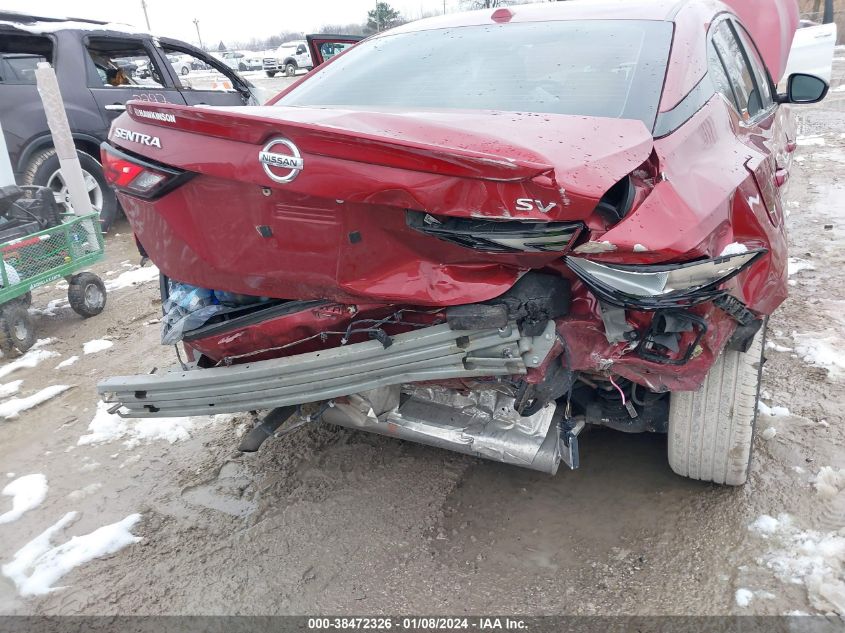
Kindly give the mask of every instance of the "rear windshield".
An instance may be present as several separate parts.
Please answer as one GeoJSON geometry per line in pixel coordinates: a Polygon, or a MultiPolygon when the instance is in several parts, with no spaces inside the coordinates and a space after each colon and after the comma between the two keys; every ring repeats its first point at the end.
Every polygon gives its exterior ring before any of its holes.
{"type": "Polygon", "coordinates": [[[276,103],[285,106],[342,106],[356,108],[396,108],[475,109],[583,115],[641,120],[652,130],[661,92],[672,36],[672,26],[668,22],[628,20],[593,20],[503,24],[429,30],[381,36],[363,42],[317,72],[276,103]]]}

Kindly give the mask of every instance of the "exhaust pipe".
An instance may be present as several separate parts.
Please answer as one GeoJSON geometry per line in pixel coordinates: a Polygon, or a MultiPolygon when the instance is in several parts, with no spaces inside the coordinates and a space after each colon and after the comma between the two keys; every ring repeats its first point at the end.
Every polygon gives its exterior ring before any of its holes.
{"type": "Polygon", "coordinates": [[[324,412],[322,419],[326,422],[349,428],[361,430],[514,465],[554,475],[562,458],[563,443],[557,421],[553,419],[556,405],[552,402],[532,416],[522,417],[513,408],[514,398],[491,389],[465,395],[449,389],[432,387],[412,387],[407,385],[403,388],[401,405],[399,388],[384,388],[349,396],[346,403],[339,403],[324,412]]]}

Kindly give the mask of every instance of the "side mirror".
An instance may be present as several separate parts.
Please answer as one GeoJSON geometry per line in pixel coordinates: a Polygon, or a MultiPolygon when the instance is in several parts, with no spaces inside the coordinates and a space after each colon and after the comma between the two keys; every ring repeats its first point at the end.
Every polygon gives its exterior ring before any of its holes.
{"type": "Polygon", "coordinates": [[[824,80],[814,75],[803,73],[794,73],[789,76],[787,84],[787,94],[778,96],[781,103],[804,104],[812,104],[821,101],[826,95],[829,89],[828,83],[824,80]]]}

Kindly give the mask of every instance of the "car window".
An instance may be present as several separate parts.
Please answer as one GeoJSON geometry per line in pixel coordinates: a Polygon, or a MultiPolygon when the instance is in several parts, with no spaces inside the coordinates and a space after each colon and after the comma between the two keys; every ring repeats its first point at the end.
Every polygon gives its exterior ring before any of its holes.
{"type": "Polygon", "coordinates": [[[87,43],[87,49],[96,69],[97,77],[93,79],[95,87],[141,86],[147,89],[163,88],[165,84],[164,76],[156,61],[154,61],[141,41],[106,38],[90,38],[87,43]]]}
{"type": "Polygon", "coordinates": [[[752,69],[760,94],[762,108],[766,110],[774,104],[773,100],[771,86],[767,69],[758,52],[750,36],[744,28],[736,22],[731,22],[735,32],[738,36],[747,55],[748,60],[752,69]]]}
{"type": "Polygon", "coordinates": [[[293,105],[466,109],[536,112],[641,119],[652,130],[663,83],[673,28],[668,22],[628,20],[599,20],[595,21],[563,21],[474,26],[382,35],[362,42],[331,64],[323,67],[278,101],[280,106],[293,105]]]}
{"type": "Polygon", "coordinates": [[[36,84],[35,71],[39,62],[52,62],[52,43],[50,39],[45,37],[4,35],[0,40],[0,84],[15,84],[32,85],[36,84]]]}
{"type": "Polygon", "coordinates": [[[764,110],[764,105],[752,70],[747,60],[744,50],[734,34],[727,20],[719,23],[713,30],[712,41],[724,65],[734,93],[740,116],[745,120],[752,119],[764,110]]]}
{"type": "Polygon", "coordinates": [[[727,75],[722,61],[712,41],[708,45],[708,71],[714,86],[715,91],[721,93],[734,108],[738,111],[737,100],[729,79],[727,75]]]}
{"type": "MultiPolygon", "coordinates": [[[[177,49],[167,45],[162,45],[162,49],[171,61],[171,65],[177,77],[178,87],[184,90],[192,90],[234,92],[235,88],[231,79],[210,63],[211,60],[201,58],[191,53],[177,49]]],[[[236,56],[236,53],[225,53],[224,55],[236,56]]]]}
{"type": "Polygon", "coordinates": [[[323,42],[319,44],[320,54],[325,61],[338,54],[355,44],[355,42],[323,42]]]}

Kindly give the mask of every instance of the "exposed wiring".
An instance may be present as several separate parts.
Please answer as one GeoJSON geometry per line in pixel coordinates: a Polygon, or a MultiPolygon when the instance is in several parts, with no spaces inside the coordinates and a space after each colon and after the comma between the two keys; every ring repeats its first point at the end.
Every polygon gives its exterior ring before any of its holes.
{"type": "Polygon", "coordinates": [[[619,393],[621,397],[622,405],[627,407],[627,400],[623,390],[620,387],[614,380],[612,375],[608,373],[608,378],[610,382],[616,389],[619,393]]]}

